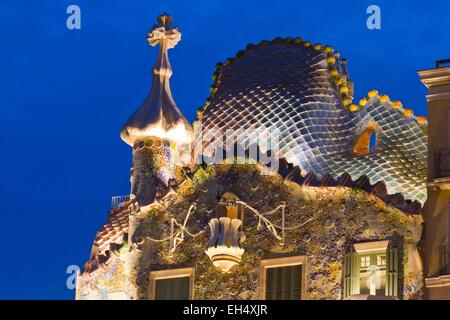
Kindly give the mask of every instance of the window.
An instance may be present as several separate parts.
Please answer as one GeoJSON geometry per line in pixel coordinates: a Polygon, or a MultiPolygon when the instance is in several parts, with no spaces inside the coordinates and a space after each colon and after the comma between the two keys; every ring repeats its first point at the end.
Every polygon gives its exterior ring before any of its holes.
{"type": "Polygon", "coordinates": [[[383,241],[378,241],[354,244],[353,251],[346,254],[343,265],[344,269],[343,275],[344,293],[344,298],[353,295],[364,294],[380,296],[397,296],[398,288],[398,257],[396,249],[388,249],[389,241],[385,240],[383,241]]]}
{"type": "Polygon", "coordinates": [[[361,262],[360,264],[360,268],[368,268],[370,265],[370,256],[361,256],[360,258],[361,262]]]}
{"type": "Polygon", "coordinates": [[[306,299],[306,256],[297,256],[293,257],[290,257],[261,260],[260,271],[260,299],[273,300],[295,300],[306,299]]]}
{"type": "Polygon", "coordinates": [[[386,271],[385,262],[383,267],[382,264],[385,260],[385,254],[381,254],[371,253],[373,254],[358,255],[361,260],[361,266],[359,271],[360,275],[359,274],[360,282],[359,280],[360,288],[360,294],[379,295],[385,295],[386,271]]]}
{"type": "Polygon", "coordinates": [[[386,266],[386,255],[382,254],[384,255],[377,255],[377,266],[381,267],[386,266]]]}
{"type": "Polygon", "coordinates": [[[300,299],[301,285],[301,265],[295,265],[297,266],[280,267],[268,268],[266,272],[266,294],[265,296],[266,300],[296,300],[300,299]]]}
{"type": "Polygon", "coordinates": [[[352,153],[357,156],[363,156],[375,151],[378,140],[376,129],[376,125],[372,123],[367,126],[367,128],[362,131],[356,139],[355,143],[353,147],[352,153]]]}
{"type": "Polygon", "coordinates": [[[185,268],[181,269],[178,269],[155,271],[150,272],[150,287],[149,298],[152,300],[188,300],[193,299],[193,292],[194,270],[193,268],[185,268]]]}

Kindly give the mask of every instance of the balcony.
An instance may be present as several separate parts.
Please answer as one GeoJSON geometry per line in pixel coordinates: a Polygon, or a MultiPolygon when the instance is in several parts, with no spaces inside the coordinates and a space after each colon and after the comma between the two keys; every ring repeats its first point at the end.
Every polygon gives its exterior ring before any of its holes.
{"type": "Polygon", "coordinates": [[[442,148],[444,149],[439,149],[434,152],[434,178],[439,178],[450,177],[450,148],[442,148]]]}
{"type": "Polygon", "coordinates": [[[441,68],[450,67],[450,59],[443,59],[445,60],[440,60],[436,61],[436,69],[441,68]]]}
{"type": "Polygon", "coordinates": [[[130,200],[130,196],[129,195],[126,195],[122,196],[116,196],[112,197],[111,202],[111,209],[113,209],[123,205],[124,203],[125,202],[130,200]]]}
{"type": "Polygon", "coordinates": [[[433,174],[431,179],[432,180],[428,182],[428,186],[433,187],[438,187],[444,190],[450,190],[450,148],[443,148],[441,149],[437,149],[434,153],[434,161],[433,174]]]}

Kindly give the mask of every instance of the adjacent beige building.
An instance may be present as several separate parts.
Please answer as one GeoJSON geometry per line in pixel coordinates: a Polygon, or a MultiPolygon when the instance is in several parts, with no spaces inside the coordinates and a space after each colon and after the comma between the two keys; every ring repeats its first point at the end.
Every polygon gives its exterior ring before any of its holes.
{"type": "Polygon", "coordinates": [[[426,299],[450,299],[450,267],[449,262],[450,206],[450,70],[449,61],[437,61],[436,68],[418,72],[421,80],[428,90],[427,98],[429,119],[428,134],[428,164],[427,201],[422,212],[424,220],[423,253],[425,269],[426,299]]]}

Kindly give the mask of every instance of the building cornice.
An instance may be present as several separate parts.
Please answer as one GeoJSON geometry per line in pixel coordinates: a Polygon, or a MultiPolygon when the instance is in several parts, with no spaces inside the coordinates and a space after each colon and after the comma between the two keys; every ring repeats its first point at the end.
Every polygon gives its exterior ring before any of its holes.
{"type": "Polygon", "coordinates": [[[425,280],[425,284],[427,288],[446,287],[450,287],[450,274],[448,275],[444,275],[436,277],[430,278],[426,278],[425,280]]]}
{"type": "Polygon", "coordinates": [[[419,71],[418,70],[418,74],[422,83],[428,88],[436,86],[446,85],[450,84],[450,67],[445,67],[443,68],[438,68],[419,71]]]}
{"type": "Polygon", "coordinates": [[[450,92],[446,92],[442,93],[430,94],[426,95],[427,102],[435,101],[439,101],[447,99],[450,99],[450,92]]]}

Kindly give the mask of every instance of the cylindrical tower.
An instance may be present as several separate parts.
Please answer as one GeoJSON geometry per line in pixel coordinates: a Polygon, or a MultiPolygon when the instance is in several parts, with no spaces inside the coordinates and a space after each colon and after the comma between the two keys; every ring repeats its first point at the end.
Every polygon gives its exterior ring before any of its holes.
{"type": "Polygon", "coordinates": [[[172,71],[168,57],[168,50],[174,47],[181,40],[181,34],[177,28],[169,28],[173,18],[166,14],[158,16],[158,24],[149,31],[147,41],[153,46],[160,45],[158,58],[153,68],[153,81],[151,89],[147,97],[143,103],[124,125],[121,132],[121,138],[128,144],[133,147],[133,167],[131,175],[131,194],[134,195],[141,208],[154,202],[156,198],[165,194],[169,189],[169,183],[175,176],[175,165],[190,160],[183,158],[193,139],[193,129],[176,105],[171,93],[169,81],[172,71]]]}
{"type": "Polygon", "coordinates": [[[132,299],[140,299],[136,284],[140,258],[140,251],[134,246],[138,241],[135,236],[135,232],[145,215],[146,209],[163,197],[170,189],[172,181],[175,181],[177,165],[187,165],[190,160],[190,148],[193,137],[193,128],[179,110],[172,96],[169,81],[172,71],[168,58],[168,50],[174,47],[181,39],[181,34],[177,28],[169,28],[173,18],[166,14],[162,14],[157,18],[158,24],[152,28],[148,34],[147,41],[153,46],[160,45],[158,58],[152,70],[153,80],[151,89],[146,99],[124,125],[121,132],[121,138],[133,148],[133,166],[131,172],[131,197],[134,203],[129,219],[128,239],[131,246],[131,250],[128,255],[127,270],[127,294],[132,299]]]}

